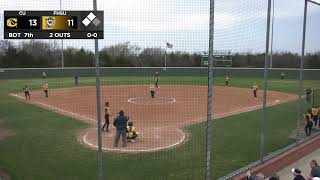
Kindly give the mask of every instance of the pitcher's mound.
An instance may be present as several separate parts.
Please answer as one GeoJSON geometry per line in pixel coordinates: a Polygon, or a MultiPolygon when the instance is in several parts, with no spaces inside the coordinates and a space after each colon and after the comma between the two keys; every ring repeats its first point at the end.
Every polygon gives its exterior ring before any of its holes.
{"type": "MultiPolygon", "coordinates": [[[[130,153],[149,152],[161,150],[168,149],[172,148],[180,144],[185,140],[186,136],[183,131],[177,128],[173,127],[162,127],[156,128],[145,128],[139,130],[139,135],[135,142],[127,142],[127,147],[122,147],[122,142],[121,137],[119,141],[118,147],[114,147],[115,131],[114,128],[108,132],[103,131],[102,138],[103,150],[109,151],[126,152],[130,153]]],[[[98,147],[97,133],[97,129],[89,129],[82,137],[82,142],[91,147],[97,149],[98,147]]]]}

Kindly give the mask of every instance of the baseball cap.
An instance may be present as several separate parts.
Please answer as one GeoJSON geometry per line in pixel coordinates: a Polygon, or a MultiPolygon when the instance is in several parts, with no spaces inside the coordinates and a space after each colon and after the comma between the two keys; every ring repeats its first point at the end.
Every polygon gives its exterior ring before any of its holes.
{"type": "Polygon", "coordinates": [[[292,173],[296,175],[300,175],[301,173],[302,172],[298,169],[294,168],[292,169],[292,173]]]}

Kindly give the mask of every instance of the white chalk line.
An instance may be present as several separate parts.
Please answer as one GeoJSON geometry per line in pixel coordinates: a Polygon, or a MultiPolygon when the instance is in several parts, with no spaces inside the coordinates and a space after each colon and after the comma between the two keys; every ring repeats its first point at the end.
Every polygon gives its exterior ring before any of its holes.
{"type": "MultiPolygon", "coordinates": [[[[253,106],[245,108],[240,109],[226,113],[223,113],[219,114],[213,118],[221,118],[233,115],[247,112],[259,109],[261,109],[263,107],[260,103],[260,105],[253,106]]],[[[281,102],[280,100],[276,100],[273,102],[267,104],[268,107],[275,106],[273,105],[281,104],[285,102],[288,102],[292,99],[288,99],[285,101],[281,102]]]]}
{"type": "MultiPolygon", "coordinates": [[[[186,136],[184,132],[181,130],[177,128],[176,129],[182,136],[182,138],[177,142],[173,144],[167,146],[156,148],[146,149],[142,150],[134,149],[129,149],[131,150],[125,149],[107,148],[104,147],[101,149],[109,151],[132,152],[149,152],[167,149],[170,148],[171,148],[180,144],[184,141],[186,136]]],[[[94,119],[81,115],[58,108],[41,102],[32,100],[32,102],[34,102],[46,107],[56,110],[66,113],[74,115],[91,121],[95,121],[94,119]]],[[[97,149],[99,147],[95,145],[86,140],[89,132],[87,132],[82,138],[83,142],[89,146],[97,149]]],[[[13,96],[22,99],[24,99],[25,98],[21,96],[16,94],[11,93],[9,94],[13,96]]]]}
{"type": "Polygon", "coordinates": [[[128,102],[133,104],[142,105],[161,105],[175,103],[176,101],[176,99],[174,98],[172,98],[158,97],[154,99],[167,99],[171,100],[169,102],[159,103],[150,104],[142,103],[138,103],[133,100],[142,99],[149,99],[152,97],[135,97],[133,98],[128,99],[128,102]]]}
{"type": "MultiPolygon", "coordinates": [[[[142,152],[150,152],[162,150],[169,149],[174,147],[180,144],[184,141],[186,137],[185,133],[181,130],[177,128],[176,129],[182,136],[182,138],[177,142],[173,144],[167,146],[155,148],[143,149],[126,149],[112,148],[102,147],[103,150],[109,151],[113,151],[129,153],[142,152]]],[[[92,147],[96,149],[98,148],[98,146],[93,144],[89,142],[88,143],[87,137],[89,132],[88,132],[83,136],[82,141],[91,147],[92,147]]]]}
{"type": "MultiPolygon", "coordinates": [[[[106,148],[104,147],[102,148],[103,150],[112,151],[132,153],[133,152],[150,152],[172,148],[180,144],[184,141],[186,136],[184,132],[178,128],[175,129],[178,131],[181,135],[182,133],[182,138],[177,142],[173,144],[163,147],[147,149],[141,150],[133,149],[127,150],[129,149],[106,148]]],[[[253,110],[259,109],[263,106],[262,105],[258,105],[254,106],[240,109],[230,112],[221,114],[213,118],[220,118],[229,116],[234,115],[240,113],[247,112],[253,110]]],[[[80,117],[91,121],[95,121],[96,120],[82,115],[64,110],[41,102],[32,100],[32,102],[34,102],[39,103],[39,104],[53,109],[80,117]]],[[[89,146],[96,149],[99,147],[87,141],[87,137],[89,132],[88,132],[83,136],[82,141],[89,146]]],[[[277,101],[276,99],[276,101],[269,104],[268,105],[268,106],[272,106],[277,104],[281,104],[279,100],[277,101]]],[[[10,95],[14,96],[21,99],[25,98],[16,94],[10,93],[10,95]]]]}
{"type": "MultiPolygon", "coordinates": [[[[73,115],[74,116],[75,116],[91,121],[96,121],[96,120],[83,115],[82,115],[68,111],[64,110],[60,108],[55,107],[51,105],[46,104],[38,101],[33,100],[30,102],[33,102],[49,108],[52,109],[62,112],[73,115]]],[[[21,96],[16,94],[10,93],[10,95],[11,95],[18,98],[22,99],[26,99],[25,98],[21,96]]]]}

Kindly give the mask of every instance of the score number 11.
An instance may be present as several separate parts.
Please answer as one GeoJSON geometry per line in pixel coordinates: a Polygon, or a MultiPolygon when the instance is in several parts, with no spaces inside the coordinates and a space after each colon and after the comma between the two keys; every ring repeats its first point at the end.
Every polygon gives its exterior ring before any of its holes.
{"type": "Polygon", "coordinates": [[[72,19],[68,19],[67,22],[68,22],[68,26],[73,27],[74,25],[74,20],[72,19]]]}

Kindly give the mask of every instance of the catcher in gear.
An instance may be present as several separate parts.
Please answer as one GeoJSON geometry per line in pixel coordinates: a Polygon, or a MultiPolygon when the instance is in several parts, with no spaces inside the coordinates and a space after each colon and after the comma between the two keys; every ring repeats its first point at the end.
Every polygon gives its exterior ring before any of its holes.
{"type": "Polygon", "coordinates": [[[126,130],[127,134],[127,141],[131,142],[135,142],[135,140],[138,136],[139,132],[137,132],[135,127],[133,126],[133,122],[129,122],[126,130]]]}

